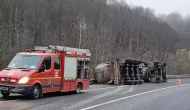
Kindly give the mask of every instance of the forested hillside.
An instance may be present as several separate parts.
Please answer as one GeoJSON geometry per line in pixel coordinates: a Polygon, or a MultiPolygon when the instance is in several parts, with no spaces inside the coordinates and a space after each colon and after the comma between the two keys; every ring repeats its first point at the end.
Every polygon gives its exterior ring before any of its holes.
{"type": "Polygon", "coordinates": [[[175,12],[172,12],[174,13],[170,13],[169,15],[163,15],[163,14],[159,16],[160,18],[166,22],[174,29],[179,33],[182,41],[180,42],[183,42],[182,47],[185,48],[183,47],[190,49],[189,43],[190,41],[190,15],[184,16],[179,13],[175,12]]]}
{"type": "Polygon", "coordinates": [[[185,16],[180,14],[181,13],[173,12],[168,15],[164,15],[164,14],[158,16],[163,20],[163,21],[168,23],[171,27],[179,33],[179,36],[180,40],[179,38],[180,45],[177,47],[179,48],[176,54],[177,67],[177,71],[178,73],[182,73],[189,74],[190,72],[190,51],[188,51],[190,48],[190,15],[185,16]]]}
{"type": "Polygon", "coordinates": [[[94,63],[105,62],[109,58],[133,58],[146,61],[163,61],[168,63],[168,69],[171,74],[176,73],[176,68],[177,64],[176,59],[176,53],[179,48],[185,48],[190,46],[188,44],[184,45],[184,43],[189,35],[180,38],[181,34],[167,23],[155,16],[151,9],[140,7],[131,7],[122,2],[117,2],[114,0],[42,0],[0,0],[0,56],[1,60],[0,65],[4,68],[6,64],[15,54],[15,53],[23,50],[27,48],[32,48],[36,45],[45,46],[50,45],[60,45],[81,48],[88,48],[92,53],[92,59],[94,63]]]}

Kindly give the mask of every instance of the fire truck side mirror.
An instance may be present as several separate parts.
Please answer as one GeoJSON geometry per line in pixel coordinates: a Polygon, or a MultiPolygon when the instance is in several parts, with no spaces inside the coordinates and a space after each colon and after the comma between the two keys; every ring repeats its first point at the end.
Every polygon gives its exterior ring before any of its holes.
{"type": "Polygon", "coordinates": [[[42,65],[40,68],[39,73],[42,72],[44,72],[46,68],[46,66],[47,65],[43,64],[42,65]]]}

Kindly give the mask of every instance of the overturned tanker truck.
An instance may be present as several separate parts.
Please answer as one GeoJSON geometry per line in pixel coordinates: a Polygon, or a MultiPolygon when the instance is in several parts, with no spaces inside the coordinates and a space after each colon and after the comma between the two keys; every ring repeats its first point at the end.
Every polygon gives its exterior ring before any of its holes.
{"type": "Polygon", "coordinates": [[[106,83],[111,84],[124,84],[129,85],[142,84],[145,82],[156,82],[158,83],[165,82],[167,81],[165,68],[166,64],[165,63],[155,62],[154,61],[154,66],[149,66],[148,63],[136,60],[131,59],[127,59],[122,62],[118,59],[111,59],[106,63],[102,63],[96,66],[94,69],[93,75],[95,80],[99,83],[104,84],[106,83]],[[143,65],[145,66],[142,66],[143,65]]]}

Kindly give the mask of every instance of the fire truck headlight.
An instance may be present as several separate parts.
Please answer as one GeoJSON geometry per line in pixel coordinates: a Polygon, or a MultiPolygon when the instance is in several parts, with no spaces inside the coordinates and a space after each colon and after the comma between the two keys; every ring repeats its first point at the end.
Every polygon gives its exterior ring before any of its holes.
{"type": "Polygon", "coordinates": [[[20,84],[24,84],[28,82],[30,78],[31,77],[22,77],[19,81],[18,83],[20,84]]]}

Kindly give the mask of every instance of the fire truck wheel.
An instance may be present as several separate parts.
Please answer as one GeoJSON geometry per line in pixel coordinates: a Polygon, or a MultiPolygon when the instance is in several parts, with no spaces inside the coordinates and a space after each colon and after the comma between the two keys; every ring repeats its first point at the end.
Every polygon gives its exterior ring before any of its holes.
{"type": "Polygon", "coordinates": [[[79,83],[78,82],[76,92],[77,94],[81,93],[82,85],[79,83]]]}
{"type": "Polygon", "coordinates": [[[156,82],[157,83],[161,83],[161,79],[157,79],[156,82]]]}
{"type": "Polygon", "coordinates": [[[31,91],[30,96],[32,99],[38,99],[40,96],[40,87],[38,85],[36,85],[34,86],[33,87],[31,91]]]}
{"type": "Polygon", "coordinates": [[[10,92],[1,90],[1,95],[2,93],[3,97],[8,97],[10,94],[10,92]]]}

